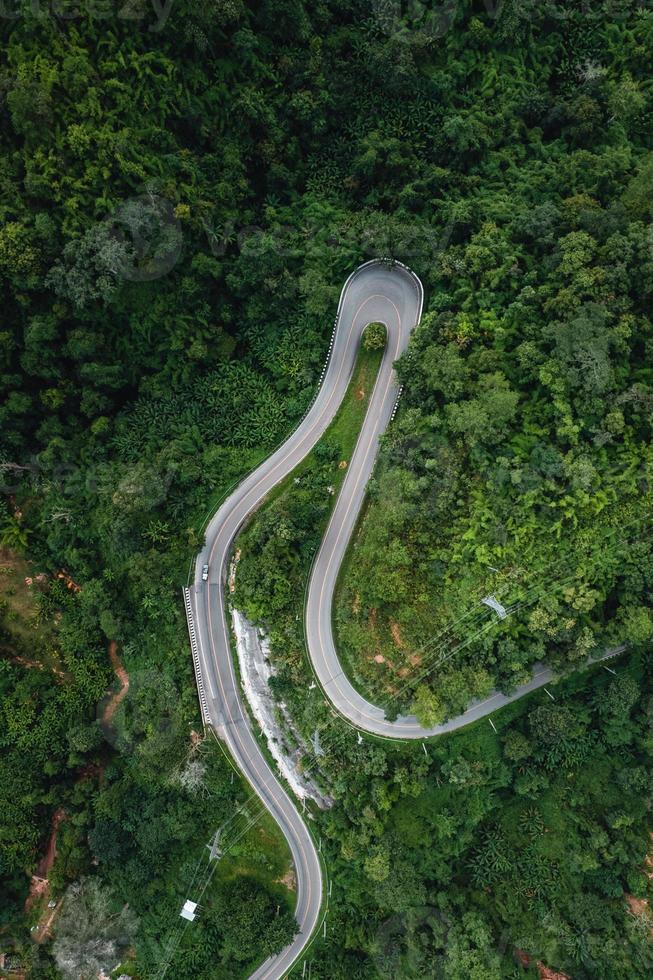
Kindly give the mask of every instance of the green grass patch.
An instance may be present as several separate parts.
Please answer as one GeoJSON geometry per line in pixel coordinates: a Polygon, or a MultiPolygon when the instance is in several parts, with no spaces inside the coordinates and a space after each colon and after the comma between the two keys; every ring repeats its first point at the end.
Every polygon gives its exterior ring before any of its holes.
{"type": "MultiPolygon", "coordinates": [[[[354,367],[353,374],[343,401],[334,418],[317,444],[297,467],[273,488],[263,504],[264,508],[293,490],[295,480],[300,479],[316,468],[321,446],[338,446],[341,454],[333,472],[334,502],[346,475],[347,467],[341,466],[342,462],[349,462],[355,447],[382,359],[383,350],[375,349],[371,350],[361,347],[354,367]]],[[[291,496],[286,500],[290,504],[291,496]]]]}
{"type": "Polygon", "coordinates": [[[289,847],[277,824],[265,810],[257,821],[243,837],[241,853],[225,856],[220,869],[220,880],[224,883],[235,880],[240,877],[247,877],[268,890],[284,908],[293,914],[296,903],[296,882],[289,847]]]}

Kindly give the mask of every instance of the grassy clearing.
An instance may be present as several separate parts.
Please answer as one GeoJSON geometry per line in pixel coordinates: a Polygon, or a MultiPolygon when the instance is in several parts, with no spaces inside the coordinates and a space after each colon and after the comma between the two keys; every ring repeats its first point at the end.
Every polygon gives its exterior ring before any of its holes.
{"type": "Polygon", "coordinates": [[[33,577],[35,573],[31,563],[20,556],[6,549],[0,549],[0,610],[3,614],[3,622],[6,630],[17,639],[32,643],[37,639],[44,641],[52,631],[46,625],[39,621],[39,606],[34,588],[27,584],[26,580],[33,577]]]}
{"type": "Polygon", "coordinates": [[[242,877],[248,877],[271,892],[282,906],[293,913],[296,903],[296,882],[290,852],[285,838],[270,815],[265,811],[243,838],[241,854],[228,855],[223,859],[220,871],[220,881],[227,882],[242,877]]]}
{"type": "Polygon", "coordinates": [[[291,876],[293,865],[289,846],[279,827],[254,794],[252,789],[236,768],[225,746],[219,740],[214,748],[220,757],[219,764],[226,760],[234,771],[234,778],[238,779],[241,790],[239,796],[245,803],[243,809],[250,813],[249,820],[256,815],[257,819],[249,829],[245,830],[247,818],[246,814],[236,820],[230,834],[242,834],[237,844],[221,861],[218,881],[226,882],[241,876],[253,878],[264,887],[270,890],[289,911],[294,911],[296,896],[291,876]]]}
{"type": "MultiPolygon", "coordinates": [[[[356,444],[383,355],[383,350],[368,350],[361,347],[359,352],[350,383],[342,403],[333,420],[317,444],[299,465],[274,488],[265,500],[262,509],[287,494],[287,502],[291,504],[294,481],[312,471],[317,465],[316,452],[320,446],[334,444],[339,446],[341,453],[340,463],[344,461],[348,463],[356,444]]],[[[339,463],[334,472],[332,483],[335,491],[333,496],[335,500],[346,474],[347,467],[341,467],[339,463]]]]}
{"type": "Polygon", "coordinates": [[[62,670],[61,659],[56,648],[57,626],[53,615],[45,615],[39,601],[40,595],[46,588],[45,579],[41,584],[35,580],[36,573],[31,563],[11,551],[0,549],[0,655],[14,660],[29,668],[48,669],[60,674],[62,670]]]}

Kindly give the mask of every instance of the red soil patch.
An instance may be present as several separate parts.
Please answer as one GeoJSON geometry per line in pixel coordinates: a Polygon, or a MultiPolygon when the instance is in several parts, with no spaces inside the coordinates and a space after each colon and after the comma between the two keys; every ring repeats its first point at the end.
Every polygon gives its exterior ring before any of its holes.
{"type": "Polygon", "coordinates": [[[36,902],[41,901],[45,904],[42,915],[32,933],[32,940],[37,943],[43,943],[50,935],[50,930],[55,917],[58,913],[59,905],[54,909],[50,909],[46,906],[50,896],[50,889],[48,877],[56,856],[56,844],[59,826],[66,817],[65,811],[59,807],[53,814],[50,834],[46,850],[31,881],[29,893],[25,903],[25,911],[28,912],[36,902]]]}
{"type": "Polygon", "coordinates": [[[129,677],[119,657],[117,644],[115,641],[111,641],[108,652],[111,663],[115,673],[121,685],[120,689],[110,698],[104,710],[102,719],[104,724],[110,724],[117,709],[125,697],[129,689],[129,677]]]}
{"type": "Polygon", "coordinates": [[[49,885],[48,880],[37,876],[38,875],[33,875],[31,880],[29,893],[24,906],[26,912],[30,910],[33,905],[47,894],[49,885]]]}
{"type": "Polygon", "coordinates": [[[567,974],[560,972],[556,972],[544,965],[541,961],[537,961],[536,965],[539,973],[540,980],[572,980],[567,974]]]}
{"type": "Polygon", "coordinates": [[[52,909],[46,908],[41,919],[32,933],[32,938],[35,943],[40,944],[51,938],[51,930],[54,920],[60,911],[61,903],[52,909]]]}
{"type": "Polygon", "coordinates": [[[400,649],[404,649],[405,646],[401,634],[399,624],[395,621],[390,620],[389,625],[393,640],[396,646],[400,649]]]}
{"type": "Polygon", "coordinates": [[[653,934],[653,917],[650,910],[648,900],[644,899],[639,899],[632,895],[627,894],[625,897],[627,902],[630,913],[638,918],[645,919],[649,921],[649,935],[653,934]]]}
{"type": "Polygon", "coordinates": [[[56,856],[56,841],[59,826],[66,816],[64,809],[58,808],[53,815],[50,835],[46,851],[36,870],[36,876],[46,879],[53,864],[56,856]]]}
{"type": "Polygon", "coordinates": [[[65,569],[62,569],[56,573],[56,578],[64,583],[67,589],[75,593],[79,593],[81,590],[81,586],[77,585],[69,574],[65,569]]]}
{"type": "Polygon", "coordinates": [[[290,891],[295,891],[297,883],[294,869],[291,866],[286,873],[280,878],[276,879],[276,883],[282,884],[290,891]]]}

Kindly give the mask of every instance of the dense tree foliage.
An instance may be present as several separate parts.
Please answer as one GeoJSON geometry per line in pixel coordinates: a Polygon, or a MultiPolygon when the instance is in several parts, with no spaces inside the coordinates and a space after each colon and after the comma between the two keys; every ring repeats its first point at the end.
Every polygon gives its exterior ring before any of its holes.
{"type": "MultiPolygon", "coordinates": [[[[21,909],[56,807],[66,809],[51,886],[61,895],[74,881],[99,879],[96,907],[132,908],[137,918],[135,972],[160,963],[193,855],[243,797],[224,762],[189,746],[187,730],[198,714],[179,594],[208,507],[278,442],[302,414],[317,382],[342,280],[360,260],[382,254],[411,263],[428,288],[425,320],[399,369],[406,388],[401,411],[385,443],[364,526],[342,587],[337,623],[349,670],[393,711],[412,702],[426,720],[454,711],[495,683],[512,686],[539,656],[565,668],[616,639],[645,647],[651,637],[648,513],[650,421],[651,163],[650,107],[653,19],[638,0],[591,9],[580,0],[536,4],[469,0],[428,8],[362,1],[178,2],[174,5],[16,4],[0,20],[0,290],[0,546],[49,577],[37,605],[50,633],[20,630],[9,606],[0,610],[1,927],[10,926],[26,957],[30,946],[21,909]],[[420,648],[491,590],[521,606],[504,626],[474,640],[475,629],[452,631],[444,654],[470,643],[448,662],[420,648]],[[110,675],[106,641],[117,641],[132,682],[110,728],[97,724],[110,675]]],[[[605,691],[570,700],[565,712],[521,716],[502,751],[472,737],[444,742],[429,759],[354,744],[337,728],[322,773],[340,802],[326,822],[341,902],[313,976],[417,976],[437,956],[445,977],[510,976],[509,942],[585,977],[648,975],[651,968],[621,894],[640,895],[650,771],[647,699],[605,676],[605,691]]],[[[258,567],[244,554],[239,587],[247,608],[271,625],[281,668],[275,682],[307,735],[329,715],[308,684],[298,612],[307,569],[352,435],[346,427],[321,446],[303,476],[249,532],[260,548],[258,567]]],[[[271,881],[284,862],[249,841],[246,866],[219,880],[196,945],[181,943],[175,976],[232,976],[286,941],[293,928],[271,881]]],[[[55,976],[53,962],[33,948],[34,976],[55,976]]]]}

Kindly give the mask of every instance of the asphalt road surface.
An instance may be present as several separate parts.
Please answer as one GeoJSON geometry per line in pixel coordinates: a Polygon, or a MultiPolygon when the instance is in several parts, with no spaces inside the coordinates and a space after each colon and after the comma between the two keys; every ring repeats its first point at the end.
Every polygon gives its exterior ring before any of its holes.
{"type": "MultiPolygon", "coordinates": [[[[205,545],[196,562],[194,584],[188,595],[196,639],[195,646],[204,721],[210,723],[226,744],[240,770],[282,830],[290,846],[297,879],[296,916],[300,931],[293,942],[277,956],[269,959],[252,975],[252,980],[280,980],[285,977],[318,925],[323,895],[323,878],[319,857],[307,826],[265,759],[243,709],[240,686],[232,660],[225,591],[232,546],[239,529],[277,483],[290,473],[313,448],[332,420],[348,389],[365,325],[381,320],[387,328],[388,340],[366,415],[344,482],[312,570],[306,606],[306,634],[311,663],[323,691],[338,712],[359,729],[390,738],[419,739],[460,728],[553,679],[549,669],[538,665],[531,681],[508,697],[497,692],[472,706],[459,717],[425,731],[412,715],[388,721],[382,707],[371,704],[354,689],[339,665],[332,634],[331,609],[337,575],[357,519],[378,450],[378,439],[389,423],[398,397],[393,364],[405,348],[422,312],[423,288],[416,276],[404,266],[372,262],[359,267],[348,279],[341,294],[336,328],[323,381],[310,410],[286,442],[245,479],[220,507],[207,526],[205,545]],[[209,564],[209,581],[202,582],[202,565],[209,564]]],[[[493,614],[488,611],[484,621],[491,627],[493,614]]]]}
{"type": "Polygon", "coordinates": [[[203,713],[226,743],[238,767],[281,828],[289,844],[297,876],[297,898],[296,915],[300,930],[294,941],[281,954],[266,961],[253,975],[254,980],[281,980],[304,948],[319,920],[323,888],[322,872],[318,855],[306,824],[264,758],[245,714],[230,649],[230,627],[226,614],[225,589],[232,544],[245,519],[256,509],[273,487],[297,466],[319,440],[333,418],[347,390],[354,367],[362,331],[368,323],[377,320],[387,323],[389,339],[355,456],[364,452],[371,470],[377,446],[377,438],[389,420],[397,395],[391,366],[408,342],[411,331],[420,318],[423,292],[420,282],[407,268],[373,262],[363,266],[352,274],[343,288],[329,360],[319,392],[309,412],[286,442],[237,487],[208,523],[204,548],[196,560],[194,585],[190,595],[204,699],[203,713]],[[202,582],[202,565],[210,564],[209,582],[202,582]]]}

